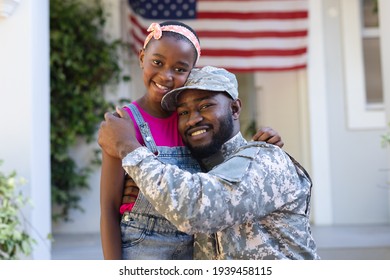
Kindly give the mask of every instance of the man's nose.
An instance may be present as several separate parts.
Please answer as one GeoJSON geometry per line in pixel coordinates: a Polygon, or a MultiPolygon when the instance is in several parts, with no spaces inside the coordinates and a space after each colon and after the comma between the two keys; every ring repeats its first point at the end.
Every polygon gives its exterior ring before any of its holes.
{"type": "Polygon", "coordinates": [[[189,117],[187,121],[187,126],[189,127],[194,126],[203,120],[203,118],[199,111],[194,111],[189,114],[189,117]]]}

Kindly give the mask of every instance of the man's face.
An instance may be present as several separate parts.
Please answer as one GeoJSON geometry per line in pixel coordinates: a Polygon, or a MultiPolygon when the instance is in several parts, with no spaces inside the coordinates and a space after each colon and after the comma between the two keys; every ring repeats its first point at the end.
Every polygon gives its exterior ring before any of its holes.
{"type": "Polygon", "coordinates": [[[212,92],[208,91],[188,89],[178,95],[177,110],[179,117],[179,131],[184,142],[189,148],[194,157],[201,159],[209,156],[220,150],[221,146],[234,135],[233,116],[234,113],[231,105],[234,101],[224,93],[212,92]]]}

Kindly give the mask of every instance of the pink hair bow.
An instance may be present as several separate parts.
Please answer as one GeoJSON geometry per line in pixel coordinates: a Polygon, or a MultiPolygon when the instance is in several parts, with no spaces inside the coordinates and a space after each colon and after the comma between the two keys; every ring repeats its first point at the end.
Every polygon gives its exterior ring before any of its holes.
{"type": "Polygon", "coordinates": [[[149,32],[153,32],[151,33],[153,37],[153,38],[157,40],[161,38],[162,34],[162,30],[160,25],[157,23],[153,23],[148,27],[147,31],[149,32]]]}
{"type": "Polygon", "coordinates": [[[159,40],[162,36],[162,32],[164,31],[168,31],[178,33],[184,36],[190,40],[190,41],[194,46],[197,52],[197,60],[199,59],[201,50],[200,47],[199,41],[194,33],[182,26],[178,25],[170,25],[160,26],[160,24],[156,23],[151,23],[147,30],[149,33],[144,42],[144,44],[143,48],[145,49],[147,45],[152,38],[159,40]]]}
{"type": "Polygon", "coordinates": [[[147,31],[150,32],[145,40],[144,44],[144,48],[145,48],[147,44],[148,44],[152,37],[157,40],[161,38],[162,34],[162,30],[160,25],[157,23],[153,23],[148,27],[147,31]]]}

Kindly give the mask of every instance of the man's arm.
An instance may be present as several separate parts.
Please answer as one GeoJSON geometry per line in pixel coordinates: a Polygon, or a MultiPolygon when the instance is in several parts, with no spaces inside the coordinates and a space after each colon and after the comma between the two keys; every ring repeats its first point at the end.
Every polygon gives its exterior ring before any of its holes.
{"type": "Polygon", "coordinates": [[[145,148],[140,148],[125,157],[122,162],[125,170],[135,181],[140,189],[154,207],[180,230],[190,234],[198,232],[216,232],[235,224],[240,224],[255,218],[259,218],[272,212],[301,197],[307,198],[301,192],[307,193],[308,189],[297,186],[299,180],[294,166],[285,153],[275,146],[267,145],[265,149],[259,150],[255,154],[235,156],[226,162],[220,165],[208,173],[200,173],[192,174],[172,165],[162,163],[150,152],[145,148]]]}

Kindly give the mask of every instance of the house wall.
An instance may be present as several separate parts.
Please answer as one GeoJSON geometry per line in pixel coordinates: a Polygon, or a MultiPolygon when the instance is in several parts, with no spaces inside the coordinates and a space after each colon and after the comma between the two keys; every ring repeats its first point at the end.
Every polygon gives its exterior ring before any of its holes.
{"type": "Polygon", "coordinates": [[[306,70],[300,70],[298,71],[274,72],[267,73],[261,72],[254,74],[255,78],[256,96],[256,105],[258,123],[264,126],[269,126],[279,132],[285,144],[283,149],[291,155],[310,171],[310,160],[306,156],[306,152],[310,151],[310,147],[305,145],[308,141],[307,135],[308,126],[304,117],[307,113],[308,108],[305,102],[303,102],[301,97],[305,98],[307,94],[306,87],[301,87],[300,79],[303,78],[306,84],[306,70]]]}
{"type": "MultiPolygon", "coordinates": [[[[342,12],[339,0],[324,0],[322,4],[321,15],[323,19],[325,88],[325,102],[327,121],[327,139],[320,139],[316,142],[312,142],[313,151],[321,149],[321,145],[330,145],[323,148],[329,150],[328,161],[315,167],[314,173],[318,174],[323,171],[329,174],[328,185],[323,187],[326,191],[325,196],[330,196],[330,205],[322,201],[320,196],[316,196],[316,188],[314,187],[315,212],[328,211],[331,215],[331,219],[314,220],[319,223],[343,225],[344,224],[376,224],[389,223],[389,188],[386,188],[387,174],[387,152],[381,145],[381,135],[385,133],[386,129],[349,129],[346,110],[349,105],[346,101],[345,66],[343,48],[343,34],[341,22],[342,12]],[[327,209],[331,206],[331,212],[327,209]]],[[[311,121],[313,126],[321,123],[312,115],[311,121]]],[[[315,92],[309,92],[309,95],[315,95],[315,92]]],[[[313,85],[312,90],[317,90],[313,85]]],[[[323,88],[317,88],[320,92],[323,88]]]]}

